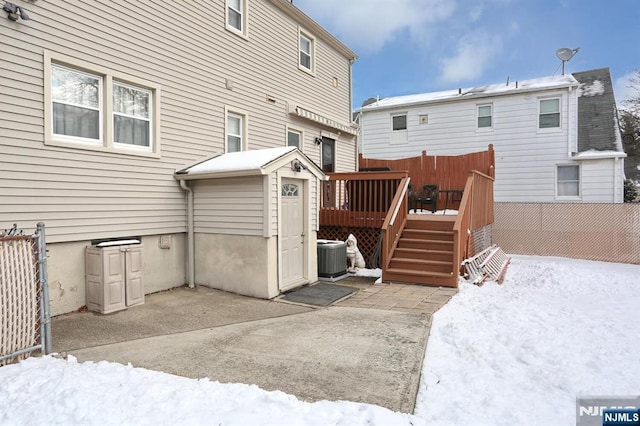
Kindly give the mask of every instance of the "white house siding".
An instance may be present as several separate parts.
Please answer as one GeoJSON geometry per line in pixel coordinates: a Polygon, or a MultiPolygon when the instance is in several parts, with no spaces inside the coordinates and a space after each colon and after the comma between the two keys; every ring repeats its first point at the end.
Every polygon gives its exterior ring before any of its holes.
{"type": "Polygon", "coordinates": [[[621,195],[617,190],[623,178],[615,171],[621,167],[616,164],[616,160],[612,159],[592,161],[581,161],[582,187],[582,200],[586,202],[601,202],[618,203],[622,202],[621,195]]]}
{"type": "Polygon", "coordinates": [[[555,200],[555,165],[569,162],[569,154],[576,146],[575,112],[577,104],[575,92],[557,90],[466,100],[364,112],[361,121],[362,130],[360,148],[365,157],[394,159],[417,156],[424,150],[430,155],[457,155],[486,150],[489,144],[494,144],[496,167],[496,177],[494,191],[495,201],[524,201],[549,202],[555,200]],[[538,131],[538,99],[542,96],[562,96],[561,130],[538,131]],[[407,112],[407,143],[390,145],[391,113],[407,112]],[[491,103],[493,107],[493,129],[477,129],[477,105],[491,103]],[[419,124],[419,115],[428,114],[428,124],[419,124]],[[567,119],[570,110],[573,118],[567,119]]]}
{"type": "Polygon", "coordinates": [[[261,175],[256,177],[236,178],[212,179],[197,180],[192,186],[194,191],[194,229],[196,233],[242,235],[264,236],[264,200],[263,179],[261,175]]]}

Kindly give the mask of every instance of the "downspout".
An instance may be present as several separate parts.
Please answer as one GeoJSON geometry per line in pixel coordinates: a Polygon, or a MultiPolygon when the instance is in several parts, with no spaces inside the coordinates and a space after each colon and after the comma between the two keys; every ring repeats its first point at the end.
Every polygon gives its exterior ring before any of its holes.
{"type": "Polygon", "coordinates": [[[195,267],[194,244],[194,202],[193,191],[187,184],[186,180],[179,180],[180,186],[187,194],[187,268],[187,276],[189,288],[195,288],[195,267]]]}
{"type": "MultiPolygon", "coordinates": [[[[353,74],[352,67],[355,62],[355,58],[350,58],[349,61],[349,122],[352,123],[353,121],[353,93],[352,95],[353,87],[353,74]]],[[[355,170],[358,171],[359,169],[359,155],[358,157],[359,149],[359,131],[357,131],[355,139],[355,170]]]]}

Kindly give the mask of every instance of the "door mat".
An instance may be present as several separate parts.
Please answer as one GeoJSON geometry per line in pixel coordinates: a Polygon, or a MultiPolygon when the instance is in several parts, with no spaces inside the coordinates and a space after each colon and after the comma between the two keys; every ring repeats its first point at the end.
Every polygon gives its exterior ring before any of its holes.
{"type": "Polygon", "coordinates": [[[337,301],[358,290],[358,288],[332,284],[326,283],[320,283],[308,286],[305,286],[287,293],[280,297],[280,300],[317,306],[329,306],[337,301]]]}

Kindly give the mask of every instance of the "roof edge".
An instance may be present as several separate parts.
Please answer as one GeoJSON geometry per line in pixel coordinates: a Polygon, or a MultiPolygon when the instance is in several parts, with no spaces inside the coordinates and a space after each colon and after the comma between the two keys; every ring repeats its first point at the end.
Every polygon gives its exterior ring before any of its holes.
{"type": "Polygon", "coordinates": [[[304,26],[308,30],[313,32],[341,54],[352,61],[358,60],[358,55],[350,49],[343,43],[319,24],[295,6],[290,1],[284,0],[269,0],[274,6],[304,26]]]}

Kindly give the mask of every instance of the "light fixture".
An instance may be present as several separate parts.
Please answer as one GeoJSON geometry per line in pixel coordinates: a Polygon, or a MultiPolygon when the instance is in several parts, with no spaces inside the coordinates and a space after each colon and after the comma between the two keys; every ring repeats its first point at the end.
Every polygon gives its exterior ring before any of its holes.
{"type": "Polygon", "coordinates": [[[23,20],[28,20],[30,19],[22,7],[18,6],[13,3],[5,2],[3,9],[8,14],[8,18],[12,21],[16,21],[20,18],[23,20]]]}
{"type": "Polygon", "coordinates": [[[300,172],[303,170],[307,170],[308,168],[303,163],[296,159],[291,162],[291,166],[292,170],[296,172],[300,172]]]}
{"type": "Polygon", "coordinates": [[[562,62],[562,75],[566,74],[565,73],[565,62],[568,62],[580,49],[579,47],[574,49],[566,48],[561,48],[556,51],[556,55],[562,62]]]}
{"type": "Polygon", "coordinates": [[[322,137],[315,137],[314,141],[316,145],[318,145],[322,144],[323,140],[322,137]]]}

